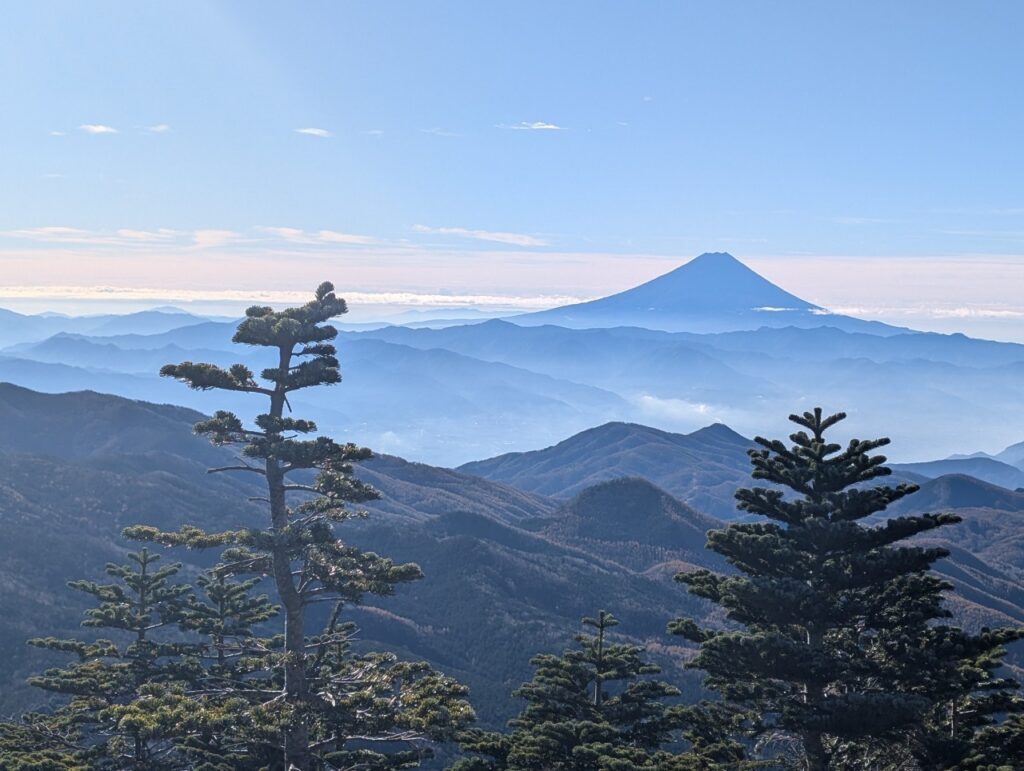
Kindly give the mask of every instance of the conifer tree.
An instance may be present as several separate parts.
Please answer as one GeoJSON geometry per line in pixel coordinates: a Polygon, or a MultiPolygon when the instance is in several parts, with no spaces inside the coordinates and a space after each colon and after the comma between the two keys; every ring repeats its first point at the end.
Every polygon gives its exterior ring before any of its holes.
{"type": "Polygon", "coordinates": [[[899,767],[888,762],[919,759],[939,703],[960,700],[985,687],[985,677],[962,674],[971,655],[990,655],[1000,637],[984,641],[934,623],[950,615],[942,606],[942,592],[952,587],[928,571],[947,550],[900,544],[907,538],[960,520],[952,513],[867,520],[918,488],[910,483],[891,486],[871,483],[891,473],[883,456],[871,454],[890,440],[852,440],[845,448],[824,438],[827,431],[845,418],[843,412],[825,418],[820,408],[789,418],[801,428],[790,436],[792,446],[759,437],[750,453],[754,477],[774,486],[737,490],[738,508],[765,520],[739,523],[709,534],[708,547],[726,557],[739,574],[723,575],[701,570],[676,576],[694,593],[723,606],[740,631],[704,631],[688,620],[675,621],[669,630],[702,644],[692,665],[707,672],[707,684],[721,693],[727,703],[759,716],[751,731],[757,736],[790,736],[796,740],[803,769],[899,767]]]}
{"type": "MultiPolygon", "coordinates": [[[[689,709],[666,701],[680,694],[675,687],[645,676],[658,673],[658,667],[645,661],[641,647],[609,641],[607,633],[619,623],[612,615],[602,610],[595,618],[584,618],[582,624],[594,631],[576,636],[577,646],[559,655],[544,654],[533,657],[534,677],[512,694],[527,701],[521,713],[509,722],[509,734],[476,730],[464,733],[460,745],[469,756],[456,762],[452,771],[522,771],[544,769],[552,771],[637,771],[651,769],[686,771],[716,767],[706,759],[687,754],[674,755],[665,747],[679,740],[688,723],[689,709]]],[[[729,750],[731,760],[742,756],[737,746],[729,750]]]]}
{"type": "MultiPolygon", "coordinates": [[[[920,647],[921,661],[908,683],[910,687],[928,695],[932,702],[923,726],[910,735],[908,744],[914,756],[924,768],[979,768],[1011,765],[1015,754],[1007,751],[1014,745],[1014,725],[1020,725],[1020,716],[1024,711],[1024,698],[1017,694],[1019,683],[1008,675],[1003,658],[1008,644],[1024,638],[1024,628],[983,629],[976,635],[948,625],[936,625],[927,630],[920,647]]],[[[1024,763],[1024,752],[1015,756],[1017,761],[1024,763]]]]}
{"type": "Polygon", "coordinates": [[[217,567],[196,578],[196,586],[201,594],[190,594],[181,614],[179,625],[182,629],[196,632],[205,642],[201,647],[200,657],[209,664],[204,673],[206,678],[228,678],[238,669],[240,657],[262,650],[262,641],[256,636],[255,627],[277,616],[278,610],[265,595],[253,596],[252,592],[260,585],[260,579],[235,580],[221,567],[217,567]]]}
{"type": "Polygon", "coordinates": [[[53,668],[28,681],[39,688],[72,697],[68,703],[52,714],[34,713],[20,725],[4,727],[10,745],[19,745],[5,757],[4,763],[31,768],[32,756],[62,758],[68,767],[164,769],[171,737],[162,731],[169,726],[125,718],[128,707],[136,698],[157,695],[164,685],[190,677],[195,670],[189,659],[193,647],[176,639],[173,633],[191,589],[188,585],[170,583],[180,569],[179,563],[157,567],[160,555],[144,549],[128,555],[129,565],[108,564],[105,572],[115,580],[111,584],[82,580],[69,582],[69,586],[94,597],[98,605],[87,610],[83,625],[123,638],[87,640],[40,638],[29,641],[36,647],[73,654],[77,660],[66,666],[53,668]]]}
{"type": "MultiPolygon", "coordinates": [[[[240,363],[226,369],[212,364],[187,362],[164,366],[160,372],[199,390],[224,390],[263,397],[268,408],[250,426],[232,412],[220,411],[194,428],[217,445],[238,447],[239,462],[212,471],[235,471],[259,476],[266,485],[267,526],[212,534],[189,526],[176,533],[162,533],[150,527],[128,528],[128,537],[193,548],[227,547],[221,570],[233,576],[271,576],[284,621],[280,647],[250,661],[253,671],[232,691],[247,707],[233,725],[251,727],[248,734],[228,742],[238,754],[278,745],[284,768],[305,771],[331,763],[330,757],[350,751],[350,745],[391,747],[406,744],[399,752],[363,750],[362,768],[382,768],[409,761],[408,744],[428,736],[442,736],[473,718],[461,686],[421,665],[402,664],[387,656],[359,657],[347,648],[351,630],[334,622],[315,639],[308,636],[307,610],[313,603],[334,602],[339,612],[345,604],[359,603],[365,594],[388,595],[400,584],[422,576],[415,564],[397,565],[390,560],[348,545],[336,537],[334,525],[365,513],[348,507],[377,498],[377,492],[354,476],[352,464],[372,456],[367,449],[317,436],[314,422],[290,416],[290,397],[299,390],[341,382],[335,347],[330,342],[338,332],[325,322],[347,311],[346,304],[325,281],[308,304],[278,311],[262,306],[249,307],[232,340],[270,351],[273,361],[258,376],[240,363]]],[[[216,638],[226,636],[209,627],[219,622],[195,605],[189,624],[200,624],[216,638]]],[[[222,688],[209,696],[227,697],[222,688]]],[[[221,737],[205,747],[222,746],[221,737]]]]}

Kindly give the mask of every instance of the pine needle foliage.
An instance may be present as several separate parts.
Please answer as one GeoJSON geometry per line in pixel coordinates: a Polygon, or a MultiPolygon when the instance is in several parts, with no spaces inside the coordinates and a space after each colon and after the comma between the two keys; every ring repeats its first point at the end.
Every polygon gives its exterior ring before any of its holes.
{"type": "MultiPolygon", "coordinates": [[[[657,769],[668,771],[691,771],[719,768],[712,757],[683,751],[682,736],[692,725],[693,708],[674,703],[679,692],[675,687],[650,677],[660,672],[658,667],[646,661],[641,647],[610,640],[609,633],[619,622],[611,614],[601,610],[596,617],[581,620],[589,631],[576,636],[576,645],[559,655],[541,654],[530,660],[535,669],[533,679],[512,693],[527,702],[520,714],[509,722],[509,733],[467,731],[459,742],[467,756],[453,764],[452,771],[532,771],[540,768],[555,771],[642,771],[657,769]]],[[[738,761],[743,755],[739,745],[716,746],[723,760],[738,761]]]]}
{"type": "MultiPolygon", "coordinates": [[[[958,750],[935,740],[944,728],[941,714],[952,703],[1006,704],[1004,689],[1012,684],[991,676],[1001,664],[1001,644],[1020,635],[1009,631],[971,636],[942,622],[951,615],[943,605],[943,593],[953,587],[929,570],[946,553],[946,549],[905,543],[909,538],[961,521],[947,512],[885,519],[884,508],[917,490],[916,484],[881,485],[877,482],[891,473],[878,451],[889,439],[851,440],[845,447],[826,438],[826,433],[847,417],[842,413],[826,416],[820,408],[790,418],[798,427],[789,442],[756,437],[757,449],[750,450],[753,478],[772,485],[737,490],[738,507],[757,518],[709,533],[708,547],[726,557],[737,573],[726,575],[700,570],[676,575],[692,592],[723,607],[736,630],[706,630],[683,618],[671,624],[670,631],[701,644],[692,666],[706,671],[706,684],[720,693],[726,703],[755,718],[748,731],[756,740],[795,745],[792,762],[809,771],[845,768],[956,768],[958,750]],[[1002,696],[978,696],[993,688],[1002,696]]],[[[954,744],[964,751],[990,707],[974,711],[975,727],[962,718],[954,744]]]]}
{"type": "Polygon", "coordinates": [[[105,572],[114,580],[108,583],[81,580],[69,582],[69,586],[92,596],[97,604],[86,612],[83,626],[113,637],[87,640],[40,638],[29,641],[33,646],[73,656],[73,662],[28,679],[36,687],[70,697],[68,703],[51,714],[28,714],[21,724],[7,725],[0,729],[0,746],[9,745],[0,758],[4,766],[33,768],[33,758],[65,762],[68,768],[172,768],[167,759],[175,729],[166,722],[139,721],[126,715],[135,699],[149,699],[175,683],[192,678],[197,670],[193,645],[181,641],[175,631],[191,590],[187,584],[171,582],[182,567],[178,564],[159,565],[160,555],[146,549],[128,554],[128,565],[109,564],[105,572]]]}
{"type": "MultiPolygon", "coordinates": [[[[250,307],[232,339],[235,343],[269,350],[273,362],[257,376],[241,363],[227,368],[189,361],[164,366],[160,372],[198,390],[224,390],[253,394],[266,399],[267,409],[249,425],[232,412],[220,411],[194,428],[217,445],[238,448],[238,463],[218,470],[258,475],[266,484],[267,524],[264,528],[209,534],[192,529],[173,534],[136,529],[130,535],[175,546],[201,547],[226,545],[224,571],[233,575],[271,576],[283,617],[280,653],[266,660],[267,699],[247,694],[267,724],[277,726],[283,766],[296,769],[337,768],[353,752],[364,768],[392,767],[397,762],[409,764],[427,755],[420,745],[429,737],[440,737],[472,718],[463,687],[421,665],[404,665],[387,656],[366,658],[354,655],[348,645],[352,630],[335,622],[344,605],[359,603],[365,595],[391,595],[399,585],[422,577],[416,564],[400,564],[349,545],[337,537],[334,526],[366,513],[353,507],[378,497],[378,492],[355,477],[353,464],[371,457],[370,450],[317,435],[314,422],[291,416],[289,397],[299,390],[340,383],[341,375],[333,341],[338,331],[326,322],[348,311],[345,303],[325,281],[307,304],[278,311],[262,306],[250,307]],[[310,640],[306,612],[313,603],[332,602],[336,610],[329,627],[310,640]],[[376,694],[385,679],[391,688],[386,699],[376,694]],[[430,717],[416,711],[434,710],[430,717]],[[347,749],[354,741],[360,749],[347,749]]],[[[265,734],[260,741],[273,745],[279,741],[265,734]]]]}

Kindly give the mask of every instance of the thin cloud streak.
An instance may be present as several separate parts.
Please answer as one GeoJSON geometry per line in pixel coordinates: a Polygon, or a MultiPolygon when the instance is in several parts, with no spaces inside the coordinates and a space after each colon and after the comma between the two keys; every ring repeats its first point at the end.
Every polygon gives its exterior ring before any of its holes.
{"type": "Polygon", "coordinates": [[[164,242],[172,240],[178,235],[177,231],[169,229],[160,229],[156,231],[147,231],[123,228],[116,231],[116,233],[119,237],[135,241],[150,242],[164,242]]]}
{"type": "Polygon", "coordinates": [[[526,121],[513,124],[498,124],[497,128],[512,130],[529,131],[561,131],[566,130],[566,128],[555,124],[541,121],[529,122],[524,122],[526,121]]]}
{"type": "Polygon", "coordinates": [[[526,247],[536,247],[549,245],[546,241],[530,235],[506,232],[469,229],[458,227],[433,227],[417,224],[412,227],[415,232],[426,234],[447,235],[526,247]]]}
{"type": "Polygon", "coordinates": [[[438,127],[432,127],[434,128],[420,129],[421,133],[430,134],[443,137],[461,137],[461,134],[438,127]]]}
{"type": "Polygon", "coordinates": [[[78,127],[83,132],[94,135],[109,134],[116,134],[120,132],[114,127],[102,124],[83,124],[78,127]]]}
{"type": "Polygon", "coordinates": [[[322,229],[316,232],[310,233],[298,228],[284,227],[258,226],[256,230],[295,244],[320,245],[334,244],[367,245],[375,243],[376,239],[369,236],[350,234],[327,229],[322,229]]]}
{"type": "Polygon", "coordinates": [[[5,238],[47,244],[65,244],[80,247],[100,247],[105,246],[151,248],[186,245],[190,242],[199,247],[224,245],[228,241],[242,235],[233,231],[213,229],[192,231],[179,231],[167,228],[144,230],[132,228],[120,228],[112,233],[65,226],[44,226],[0,231],[0,239],[5,238]]]}
{"type": "Polygon", "coordinates": [[[317,234],[318,240],[325,243],[340,244],[346,244],[367,245],[375,242],[374,238],[366,236],[350,234],[329,230],[320,230],[317,234]]]}
{"type": "Polygon", "coordinates": [[[298,128],[294,130],[297,133],[322,138],[328,138],[333,136],[332,132],[324,128],[310,127],[305,128],[298,128]]]}

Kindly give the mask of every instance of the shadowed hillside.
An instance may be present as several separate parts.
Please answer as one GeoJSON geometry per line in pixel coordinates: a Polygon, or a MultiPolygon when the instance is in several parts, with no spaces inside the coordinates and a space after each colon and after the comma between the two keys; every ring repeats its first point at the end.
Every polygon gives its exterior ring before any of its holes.
{"type": "Polygon", "coordinates": [[[670,562],[675,570],[697,567],[726,570],[726,563],[720,556],[705,549],[707,531],[723,527],[722,521],[696,511],[644,479],[636,478],[623,478],[597,484],[582,491],[545,523],[541,532],[554,540],[579,546],[595,553],[601,553],[633,570],[657,572],[659,566],[670,562]]]}
{"type": "Polygon", "coordinates": [[[635,476],[649,480],[696,509],[724,518],[736,517],[732,496],[735,489],[749,479],[749,462],[746,452],[753,444],[724,425],[713,425],[683,436],[636,424],[610,423],[583,432],[546,449],[523,453],[513,453],[463,465],[459,470],[541,494],[559,498],[569,497],[596,483],[618,478],[635,476]]]}

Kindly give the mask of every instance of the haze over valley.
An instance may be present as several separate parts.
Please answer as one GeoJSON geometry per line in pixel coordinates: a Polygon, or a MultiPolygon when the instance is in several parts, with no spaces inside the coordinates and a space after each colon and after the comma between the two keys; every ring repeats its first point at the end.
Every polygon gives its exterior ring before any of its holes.
{"type": "MultiPolygon", "coordinates": [[[[902,462],[933,461],[956,453],[997,452],[1021,440],[1022,411],[1018,383],[1024,368],[1024,346],[913,330],[834,314],[784,292],[725,253],[708,253],[691,260],[652,282],[588,304],[485,321],[448,320],[429,326],[386,325],[341,333],[344,386],[301,398],[294,407],[311,413],[324,430],[412,460],[452,466],[506,453],[539,449],[606,421],[626,421],[679,433],[721,422],[746,436],[784,429],[786,414],[818,404],[835,404],[858,418],[864,434],[893,434],[892,457],[902,462]]],[[[121,317],[68,318],[13,315],[4,327],[0,379],[45,392],[88,390],[187,406],[207,413],[223,405],[223,397],[184,391],[156,374],[163,363],[188,359],[228,365],[240,360],[258,371],[265,364],[256,353],[232,348],[233,321],[208,321],[165,309],[121,317]]],[[[230,405],[244,411],[244,397],[230,405]]]]}

